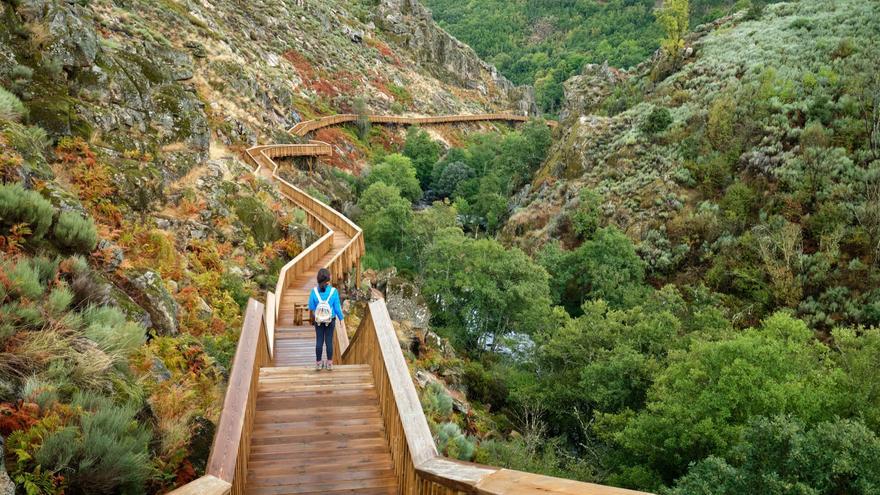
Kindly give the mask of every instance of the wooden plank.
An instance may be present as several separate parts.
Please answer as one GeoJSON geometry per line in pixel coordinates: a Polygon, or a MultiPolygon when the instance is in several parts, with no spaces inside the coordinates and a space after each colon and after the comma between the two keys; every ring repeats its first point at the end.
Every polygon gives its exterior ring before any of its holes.
{"type": "Polygon", "coordinates": [[[211,475],[206,475],[168,493],[167,495],[226,495],[230,494],[232,485],[228,482],[211,475]]]}
{"type": "Polygon", "coordinates": [[[529,495],[547,493],[562,495],[646,495],[645,493],[631,490],[576,481],[505,469],[501,469],[484,478],[475,486],[477,495],[529,495]]]}

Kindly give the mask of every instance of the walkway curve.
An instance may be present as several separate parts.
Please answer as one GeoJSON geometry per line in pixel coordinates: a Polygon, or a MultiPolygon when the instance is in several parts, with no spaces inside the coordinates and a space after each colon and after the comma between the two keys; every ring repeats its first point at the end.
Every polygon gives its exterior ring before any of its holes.
{"type": "MultiPolygon", "coordinates": [[[[639,492],[452,460],[440,455],[435,445],[385,303],[381,300],[370,302],[350,342],[344,324],[335,334],[337,369],[328,375],[307,369],[314,361],[314,339],[305,305],[315,272],[321,267],[329,267],[337,285],[351,273],[358,283],[364,247],[362,230],[347,217],[281,178],[274,158],[293,156],[325,156],[333,153],[330,145],[313,141],[307,144],[255,146],[245,151],[255,166],[254,173],[275,182],[283,196],[305,211],[310,226],[320,237],[280,270],[275,292],[267,292],[265,305],[251,298],[230,372],[229,383],[205,476],[172,492],[176,495],[283,494],[325,495],[646,495],[639,492]]],[[[495,120],[521,121],[526,118],[507,114],[400,119],[371,117],[371,121],[404,125],[495,120]]],[[[296,131],[301,137],[315,129],[352,121],[345,115],[305,122],[296,131]]]]}

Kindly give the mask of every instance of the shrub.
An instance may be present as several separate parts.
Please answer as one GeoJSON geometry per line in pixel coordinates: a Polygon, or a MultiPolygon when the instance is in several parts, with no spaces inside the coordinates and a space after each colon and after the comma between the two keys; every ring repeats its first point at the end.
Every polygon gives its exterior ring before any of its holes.
{"type": "Polygon", "coordinates": [[[85,336],[96,343],[105,352],[112,357],[122,359],[134,352],[144,342],[145,330],[138,324],[128,321],[119,309],[108,306],[89,306],[82,313],[85,336]]]}
{"type": "Polygon", "coordinates": [[[87,254],[93,251],[97,245],[98,237],[95,225],[91,218],[87,218],[71,211],[62,211],[54,227],[54,240],[61,246],[72,250],[78,252],[87,254]]]}
{"type": "Polygon", "coordinates": [[[673,121],[671,114],[667,108],[663,107],[655,107],[640,124],[640,130],[644,133],[650,135],[656,134],[665,131],[673,121]]]}
{"type": "Polygon", "coordinates": [[[432,382],[428,384],[423,393],[421,402],[426,415],[433,420],[439,420],[448,419],[452,413],[453,403],[452,399],[446,392],[440,384],[432,382]]]}
{"type": "Polygon", "coordinates": [[[454,423],[443,423],[438,429],[436,433],[436,438],[438,450],[448,457],[455,458],[461,460],[468,461],[472,459],[475,451],[475,442],[462,433],[460,427],[454,423]]]}
{"type": "Polygon", "coordinates": [[[0,120],[13,121],[18,121],[26,113],[26,109],[20,100],[16,96],[0,86],[0,120]]]}
{"type": "Polygon", "coordinates": [[[26,158],[30,160],[41,159],[46,148],[51,143],[45,130],[40,127],[34,126],[27,126],[15,123],[8,123],[4,129],[4,134],[8,139],[10,144],[26,158]]]}
{"type": "Polygon", "coordinates": [[[441,197],[447,197],[453,194],[459,185],[464,181],[474,177],[474,172],[469,166],[462,162],[456,161],[447,165],[440,174],[435,186],[435,193],[441,197]]]}
{"type": "Polygon", "coordinates": [[[18,184],[7,185],[3,184],[0,188],[0,226],[8,228],[18,224],[25,224],[29,227],[32,239],[40,239],[46,234],[51,224],[54,210],[51,204],[34,191],[27,190],[18,184]]]}
{"type": "Polygon", "coordinates": [[[148,452],[150,433],[135,419],[138,408],[131,405],[116,405],[110,399],[94,394],[76,393],[72,404],[76,411],[82,411],[77,428],[73,426],[62,428],[44,437],[42,445],[34,458],[38,464],[56,472],[64,471],[66,483],[71,493],[113,494],[118,493],[141,493],[152,469],[148,452]]]}

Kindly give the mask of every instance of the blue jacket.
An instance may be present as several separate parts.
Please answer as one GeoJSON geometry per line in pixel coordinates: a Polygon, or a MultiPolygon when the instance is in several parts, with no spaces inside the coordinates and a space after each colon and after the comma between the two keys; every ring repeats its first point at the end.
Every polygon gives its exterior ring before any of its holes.
{"type": "MultiPolygon", "coordinates": [[[[310,293],[308,304],[308,307],[310,311],[314,312],[320,302],[316,296],[316,292],[320,293],[321,300],[326,300],[328,293],[332,287],[329,283],[322,292],[320,287],[315,287],[310,293]]],[[[333,294],[330,298],[329,303],[332,309],[334,317],[343,321],[344,317],[342,310],[338,290],[334,290],[333,294]]]]}

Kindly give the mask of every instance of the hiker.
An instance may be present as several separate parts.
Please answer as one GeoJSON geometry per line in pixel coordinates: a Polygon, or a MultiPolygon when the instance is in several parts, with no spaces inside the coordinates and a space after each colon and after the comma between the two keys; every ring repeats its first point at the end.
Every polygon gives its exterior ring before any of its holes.
{"type": "Polygon", "coordinates": [[[323,369],[332,370],[333,348],[333,334],[337,318],[341,322],[344,318],[342,311],[338,291],[330,285],[331,274],[327,268],[321,268],[317,274],[317,285],[311,292],[308,303],[311,318],[314,323],[316,332],[316,362],[315,371],[323,369]],[[322,353],[325,343],[327,359],[322,361],[322,353]]]}

